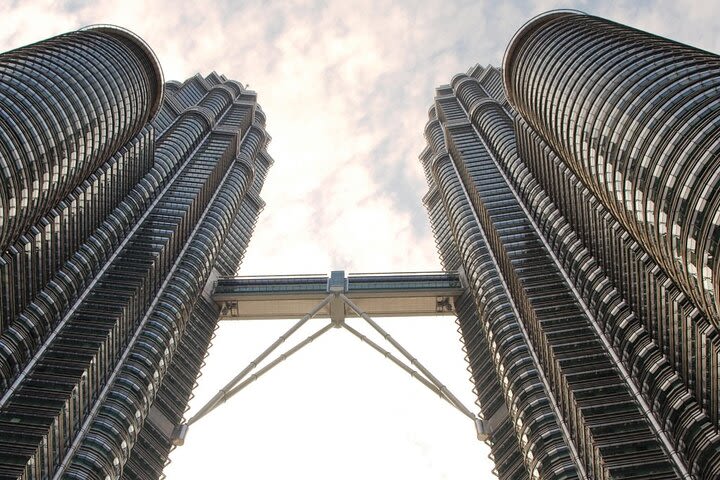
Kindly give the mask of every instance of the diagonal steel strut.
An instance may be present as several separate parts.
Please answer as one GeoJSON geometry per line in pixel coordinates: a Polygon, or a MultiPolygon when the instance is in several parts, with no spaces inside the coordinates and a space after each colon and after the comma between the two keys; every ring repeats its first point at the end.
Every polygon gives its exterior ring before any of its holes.
{"type": "Polygon", "coordinates": [[[341,293],[340,297],[356,314],[362,318],[376,330],[387,341],[394,347],[414,366],[441,392],[442,396],[465,415],[474,420],[477,418],[459,399],[426,368],[386,331],[381,327],[347,297],[341,293]]]}
{"type": "Polygon", "coordinates": [[[228,399],[250,384],[258,379],[265,373],[319,337],[335,326],[331,323],[329,323],[324,327],[323,327],[284,353],[279,355],[276,359],[270,362],[270,363],[253,374],[247,379],[227,392],[225,399],[228,399]]]}
{"type": "Polygon", "coordinates": [[[274,367],[334,327],[342,327],[394,363],[476,423],[477,438],[482,441],[489,439],[489,432],[485,421],[474,414],[443,384],[399,343],[345,295],[339,292],[332,292],[314,308],[273,343],[227,384],[193,416],[185,423],[175,427],[171,441],[176,446],[182,445],[189,427],[274,367]],[[340,300],[367,322],[408,360],[418,371],[407,365],[400,359],[355,329],[346,324],[343,317],[339,322],[333,321],[282,354],[246,379],[245,378],[263,360],[288,338],[334,299],[340,300]]]}
{"type": "MultiPolygon", "coordinates": [[[[453,407],[458,408],[438,387],[416,371],[409,367],[396,357],[390,352],[384,349],[372,340],[344,322],[343,327],[362,341],[387,358],[396,365],[408,373],[433,392],[439,395],[444,400],[451,404],[453,407]]],[[[473,414],[466,409],[458,409],[464,414],[473,420],[476,418],[473,414]]]]}
{"type": "Polygon", "coordinates": [[[219,404],[225,401],[237,391],[233,388],[259,364],[263,360],[309,320],[313,317],[334,298],[335,294],[330,294],[317,305],[300,320],[289,329],[264,351],[248,364],[249,365],[229,382],[209,401],[192,417],[185,423],[188,426],[194,423],[211,411],[219,404]]]}

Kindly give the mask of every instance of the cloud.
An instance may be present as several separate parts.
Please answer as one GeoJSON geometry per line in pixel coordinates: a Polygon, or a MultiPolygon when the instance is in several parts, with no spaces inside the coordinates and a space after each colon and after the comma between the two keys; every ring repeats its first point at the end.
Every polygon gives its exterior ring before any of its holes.
{"type": "Polygon", "coordinates": [[[0,16],[3,20],[3,28],[0,37],[0,52],[35,42],[74,29],[78,27],[75,15],[71,12],[56,8],[50,0],[30,3],[22,2],[0,3],[0,16]]]}

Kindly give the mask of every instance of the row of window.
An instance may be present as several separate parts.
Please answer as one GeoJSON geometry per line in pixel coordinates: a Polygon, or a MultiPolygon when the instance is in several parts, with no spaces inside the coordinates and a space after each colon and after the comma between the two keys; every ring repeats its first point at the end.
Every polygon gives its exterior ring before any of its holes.
{"type": "MultiPolygon", "coordinates": [[[[24,408],[20,400],[28,388],[43,388],[71,398],[71,391],[77,389],[79,394],[70,403],[55,411],[35,418],[44,425],[50,425],[64,417],[72,415],[71,420],[76,427],[82,422],[124,349],[171,267],[224,174],[221,170],[216,149],[223,148],[221,143],[211,138],[207,143],[209,153],[197,155],[170,187],[107,269],[59,331],[57,336],[36,361],[26,377],[3,408],[0,418],[11,418],[24,408]],[[63,358],[73,368],[61,384],[57,383],[58,373],[54,371],[63,358]]],[[[52,472],[56,466],[50,460],[61,458],[68,446],[62,442],[72,439],[77,430],[71,430],[66,438],[59,440],[56,450],[39,467],[41,472],[52,472]]],[[[153,388],[157,388],[157,372],[151,372],[149,378],[142,378],[153,388]]],[[[143,408],[147,410],[149,399],[145,394],[140,400],[143,408]]],[[[141,424],[139,418],[132,427],[137,430],[141,424]]],[[[25,431],[23,424],[17,427],[17,431],[25,431]]],[[[223,138],[225,149],[229,143],[223,138]]]]}
{"type": "MultiPolygon", "coordinates": [[[[153,274],[152,269],[153,264],[167,265],[164,255],[156,256],[155,261],[144,261],[153,251],[157,251],[157,242],[165,235],[172,232],[162,226],[168,218],[163,219],[163,212],[172,209],[164,208],[161,203],[157,209],[158,214],[156,218],[150,217],[135,239],[136,248],[126,248],[121,256],[116,259],[115,268],[108,269],[105,276],[110,275],[114,277],[111,281],[98,283],[95,289],[88,298],[86,304],[91,306],[97,302],[97,295],[101,295],[105,285],[110,285],[110,293],[100,298],[110,298],[121,303],[124,297],[126,301],[122,311],[117,311],[110,316],[116,319],[115,315],[119,314],[125,317],[136,317],[141,313],[142,305],[147,303],[152,285],[157,283],[160,278],[160,274],[153,274]],[[150,289],[142,288],[137,291],[137,284],[128,279],[145,277],[142,284],[149,285],[150,289]],[[129,295],[122,295],[124,284],[128,284],[130,290],[129,295]],[[142,277],[136,276],[143,271],[143,265],[146,272],[142,277]],[[118,298],[113,298],[114,293],[118,298]],[[151,268],[150,272],[146,268],[151,268]]],[[[111,366],[122,346],[122,338],[128,338],[133,321],[121,322],[114,320],[108,336],[100,335],[96,341],[100,341],[100,350],[92,353],[93,363],[96,367],[90,369],[91,376],[89,384],[97,388],[99,383],[107,374],[106,370],[97,371],[97,365],[111,366]]],[[[172,188],[167,194],[164,200],[176,208],[184,204],[182,196],[174,196],[172,188]]],[[[82,337],[87,340],[93,338],[97,332],[102,332],[102,327],[95,330],[86,331],[75,340],[79,342],[82,337]]],[[[85,404],[92,399],[92,392],[86,392],[77,396],[80,403],[84,398],[85,404]]],[[[42,465],[38,464],[38,468],[47,468],[52,462],[53,455],[42,465]]],[[[71,320],[63,331],[71,332],[74,327],[71,320]]],[[[176,142],[166,139],[163,145],[174,146],[176,142]]],[[[197,183],[191,175],[186,183],[190,184],[197,183]]],[[[81,318],[87,312],[77,312],[76,318],[81,318]]],[[[77,409],[72,410],[64,409],[65,413],[77,413],[77,409]]],[[[54,351],[54,343],[48,350],[48,356],[54,351]]],[[[187,146],[190,152],[195,142],[191,142],[187,146]]],[[[27,382],[21,384],[20,390],[27,386],[27,382]]],[[[183,190],[183,185],[177,185],[177,190],[183,190]]],[[[42,368],[45,363],[41,361],[38,368],[42,368]]],[[[212,186],[205,191],[215,191],[212,186]]],[[[182,242],[174,242],[176,248],[182,242]]],[[[107,311],[107,305],[99,311],[107,311]]],[[[228,158],[225,163],[231,162],[233,158],[228,158]]],[[[160,173],[159,179],[167,178],[160,173]]],[[[79,419],[83,415],[71,416],[79,419]]],[[[12,349],[14,355],[19,349],[12,349]]],[[[85,276],[90,277],[89,272],[85,272],[85,276]]],[[[155,177],[148,175],[152,181],[155,177]]],[[[196,170],[195,175],[202,173],[196,170]]],[[[80,410],[87,410],[86,406],[80,410]]],[[[71,438],[71,435],[67,436],[63,438],[71,438]]],[[[158,147],[161,152],[162,147],[158,147]]],[[[188,151],[182,156],[187,155],[188,151]]],[[[193,169],[192,165],[188,168],[193,169]]]]}
{"type": "MultiPolygon", "coordinates": [[[[525,165],[521,162],[516,149],[509,118],[499,119],[496,114],[502,111],[496,107],[494,116],[490,108],[483,115],[491,118],[490,122],[478,122],[482,133],[496,152],[513,152],[498,157],[525,199],[529,208],[558,256],[562,260],[569,275],[597,318],[604,326],[621,356],[634,373],[648,399],[652,400],[675,389],[673,396],[668,402],[675,404],[677,411],[691,412],[700,423],[705,422],[704,435],[698,437],[695,442],[686,442],[680,439],[687,433],[679,429],[671,431],[678,444],[685,444],[691,461],[716,450],[717,437],[710,434],[713,429],[695,401],[682,394],[687,390],[676,387],[682,384],[677,375],[672,376],[670,365],[650,340],[640,321],[622,301],[621,295],[631,299],[645,284],[639,276],[649,270],[641,262],[648,259],[646,255],[640,259],[633,249],[625,249],[630,236],[617,234],[618,230],[610,228],[588,229],[587,206],[594,205],[592,212],[597,213],[598,205],[587,201],[588,197],[575,198],[572,203],[560,202],[574,226],[578,225],[580,232],[589,235],[591,242],[606,233],[610,246],[604,249],[625,252],[624,257],[616,254],[605,264],[611,268],[610,278],[614,278],[621,292],[612,288],[592,257],[565,222],[527,171],[538,161],[538,152],[524,148],[525,165]],[[668,374],[674,383],[667,383],[668,374]]],[[[707,359],[698,370],[698,377],[706,380],[697,382],[704,387],[696,389],[697,399],[713,398],[712,378],[718,375],[710,367],[712,353],[706,354],[698,349],[695,338],[704,338],[700,343],[706,352],[712,352],[712,340],[707,334],[708,323],[703,328],[686,315],[670,318],[671,324],[680,327],[677,332],[689,332],[687,339],[679,343],[678,350],[684,358],[693,360],[684,362],[685,367],[693,367],[699,359],[707,359]]],[[[580,185],[577,181],[566,185],[555,177],[556,183],[549,183],[545,190],[561,199],[580,185]]],[[[654,306],[667,304],[661,298],[647,303],[654,306]]],[[[636,309],[635,314],[646,313],[647,305],[644,311],[636,309]]],[[[656,414],[660,414],[660,408],[656,408],[656,414]]],[[[473,119],[482,120],[473,114],[473,119]]]]}
{"type": "MultiPolygon", "coordinates": [[[[177,261],[176,267],[149,314],[148,325],[143,325],[137,341],[131,346],[128,360],[123,364],[110,390],[110,394],[92,425],[68,471],[69,476],[80,478],[89,469],[99,473],[114,467],[114,477],[119,477],[135,443],[135,436],[125,438],[117,435],[103,436],[104,426],[117,419],[114,412],[123,405],[132,404],[141,423],[145,420],[167,373],[167,367],[177,354],[178,341],[183,338],[195,304],[210,276],[216,256],[239,208],[252,176],[244,164],[234,162],[232,158],[226,163],[216,152],[205,150],[198,157],[210,155],[219,160],[217,170],[231,169],[223,181],[210,191],[218,190],[218,194],[208,208],[204,218],[189,239],[187,250],[177,261]],[[88,458],[94,459],[91,465],[87,463],[88,458]],[[127,448],[123,448],[123,442],[127,442],[127,448]]],[[[180,362],[200,365],[205,351],[196,348],[191,357],[180,359],[180,362]]],[[[183,398],[182,391],[177,391],[178,396],[165,399],[175,402],[175,410],[183,411],[187,397],[183,398]]],[[[189,370],[184,383],[194,384],[194,372],[189,370]]],[[[172,393],[173,380],[167,384],[172,393]]],[[[181,378],[174,376],[175,382],[181,378]]]]}
{"type": "Polygon", "coordinates": [[[487,421],[492,432],[491,449],[491,458],[494,462],[495,474],[500,478],[510,480],[526,480],[528,476],[527,471],[524,467],[520,446],[513,424],[508,414],[503,395],[495,370],[487,366],[493,364],[486,338],[482,329],[472,293],[467,293],[458,299],[456,303],[457,320],[463,340],[464,348],[478,399],[477,403],[482,409],[483,418],[487,421]]]}
{"type": "MultiPolygon", "coordinates": [[[[679,292],[672,293],[674,287],[670,284],[669,291],[663,284],[663,274],[627,235],[603,235],[607,232],[623,231],[607,214],[597,220],[597,213],[603,210],[596,202],[592,209],[596,215],[585,213],[591,222],[571,217],[571,221],[576,219],[574,228],[584,236],[586,244],[591,248],[596,248],[596,256],[604,262],[604,266],[635,310],[643,316],[649,331],[655,333],[654,337],[674,364],[679,364],[679,372],[696,372],[695,364],[700,360],[692,356],[692,352],[683,355],[682,329],[677,328],[683,320],[678,318],[682,312],[682,301],[677,299],[679,292]],[[603,223],[599,228],[586,228],[590,222],[603,223]],[[604,242],[592,241],[598,237],[606,238],[604,242]],[[615,262],[618,257],[624,258],[624,262],[615,262]],[[591,235],[589,231],[598,231],[591,235]],[[666,308],[668,301],[670,309],[666,308]]],[[[559,197],[560,205],[576,212],[584,213],[587,204],[588,192],[583,190],[581,185],[577,181],[566,188],[567,195],[559,197]]],[[[548,167],[537,169],[540,179],[553,174],[557,177],[562,164],[556,162],[554,172],[548,167]]],[[[683,374],[690,388],[696,384],[695,374],[683,374]]],[[[712,397],[709,392],[700,392],[698,398],[702,401],[707,401],[712,397]]],[[[530,155],[531,158],[546,158],[547,155],[530,155]]],[[[554,195],[558,190],[550,187],[548,191],[554,195]]],[[[698,377],[697,383],[709,383],[698,377]]]]}
{"type": "MultiPolygon", "coordinates": [[[[272,157],[268,154],[266,150],[261,150],[255,160],[254,170],[255,178],[249,192],[252,195],[256,198],[260,199],[260,193],[270,167],[275,163],[272,157]]],[[[259,108],[256,112],[260,112],[259,108]]]]}
{"type": "Polygon", "coordinates": [[[658,478],[674,478],[673,469],[628,390],[601,344],[588,320],[583,314],[546,251],[487,153],[473,146],[481,144],[474,131],[469,127],[448,126],[450,149],[454,158],[463,159],[459,169],[474,206],[506,282],[521,313],[535,349],[549,377],[565,419],[587,469],[594,472],[598,478],[605,478],[615,465],[618,469],[625,468],[626,462],[605,453],[604,442],[595,433],[613,421],[611,412],[601,416],[588,416],[585,411],[598,401],[608,403],[611,397],[617,408],[629,409],[636,421],[644,425],[640,437],[637,432],[616,432],[614,441],[621,443],[626,436],[635,448],[653,452],[654,464],[646,459],[642,468],[653,469],[658,478]],[[583,357],[597,355],[596,365],[592,368],[585,366],[576,374],[572,367],[583,357]],[[585,375],[593,377],[595,382],[586,382],[585,375]]]}
{"type": "MultiPolygon", "coordinates": [[[[694,320],[691,312],[683,307],[677,292],[670,298],[665,287],[671,287],[671,282],[657,291],[655,282],[624,276],[625,284],[646,287],[655,297],[648,298],[645,305],[651,307],[659,318],[655,318],[645,309],[646,317],[640,316],[642,311],[632,309],[622,300],[632,298],[625,289],[617,289],[608,281],[596,261],[569,229],[563,236],[550,233],[562,229],[563,217],[549,218],[548,212],[554,210],[553,204],[540,202],[537,192],[533,192],[527,203],[535,213],[538,223],[548,232],[547,237],[565,263],[568,272],[597,318],[603,325],[620,355],[631,369],[654,409],[678,444],[686,444],[686,457],[694,464],[704,453],[717,450],[718,438],[710,421],[718,419],[705,415],[700,405],[708,412],[715,411],[717,403],[716,371],[704,364],[713,357],[712,348],[700,351],[697,345],[713,345],[707,333],[711,325],[694,320]],[[667,417],[662,416],[663,410],[666,414],[683,411],[690,412],[705,426],[706,435],[695,438],[696,442],[680,441],[687,432],[670,427],[667,417]],[[660,339],[659,346],[665,346],[666,357],[651,338],[650,334],[660,339]],[[694,389],[694,396],[687,396],[688,388],[694,389]],[[666,410],[667,404],[674,404],[673,410],[666,410]]],[[[617,264],[628,268],[639,265],[637,258],[628,255],[617,264]]],[[[695,317],[701,313],[695,308],[695,317]]],[[[641,266],[642,273],[648,271],[641,266]]]]}
{"type": "Polygon", "coordinates": [[[136,134],[148,120],[151,103],[149,79],[143,60],[123,42],[110,36],[94,32],[76,32],[4,54],[0,62],[0,67],[4,80],[0,86],[0,95],[4,98],[0,132],[3,137],[0,158],[0,174],[5,190],[0,195],[0,251],[4,249],[44,215],[136,134]]]}
{"type": "MultiPolygon", "coordinates": [[[[8,449],[8,455],[0,455],[0,470],[16,472],[23,468],[26,478],[34,478],[56,465],[101,385],[132,332],[132,318],[138,318],[164,276],[160,270],[167,269],[172,260],[168,250],[178,251],[184,244],[176,239],[181,232],[191,230],[195,222],[183,217],[198,215],[215,189],[212,185],[223,177],[216,172],[232,167],[242,178],[248,178],[248,167],[254,160],[235,163],[234,137],[223,134],[216,138],[225,145],[230,141],[233,148],[207,146],[204,152],[224,166],[208,177],[205,169],[189,164],[182,173],[183,177],[170,189],[130,242],[86,298],[84,303],[64,326],[63,330],[12,397],[8,405],[8,416],[26,398],[33,398],[34,381],[43,387],[43,396],[58,395],[65,403],[52,406],[43,414],[36,412],[18,423],[32,425],[34,418],[43,424],[33,434],[8,449]],[[44,376],[45,370],[61,368],[66,363],[71,370],[59,376],[55,370],[44,376]],[[65,384],[49,383],[52,376],[68,379],[65,384]],[[199,190],[199,201],[184,201],[199,190]],[[49,430],[42,426],[52,416],[54,421],[49,430]],[[71,349],[80,344],[81,356],[71,349]],[[198,181],[199,177],[207,177],[211,183],[198,181]],[[75,384],[68,400],[66,391],[75,384]],[[42,438],[39,449],[33,441],[42,438]],[[12,456],[18,449],[24,452],[19,456],[12,456]],[[77,384],[77,374],[83,379],[77,384]]],[[[227,82],[228,88],[216,88],[200,102],[210,118],[206,121],[204,112],[189,111],[167,128],[156,146],[156,163],[152,169],[49,285],[28,309],[0,339],[4,344],[0,368],[7,383],[22,368],[29,355],[56,322],[68,304],[84,287],[136,220],[138,216],[191,153],[213,121],[213,109],[224,108],[232,101],[232,93],[243,90],[237,82],[227,82]]],[[[120,379],[107,404],[116,415],[99,419],[85,443],[94,447],[81,450],[77,457],[85,460],[72,464],[81,470],[89,464],[101,465],[105,474],[115,476],[118,466],[102,463],[109,458],[126,458],[142,421],[132,400],[139,385],[148,385],[150,396],[143,394],[139,401],[146,408],[159,386],[160,376],[149,364],[159,365],[161,374],[167,364],[167,351],[155,358],[160,351],[151,346],[162,340],[176,342],[177,324],[165,314],[166,322],[150,322],[139,345],[141,352],[131,356],[127,368],[130,377],[120,379]]],[[[188,336],[186,351],[179,356],[177,372],[168,380],[166,400],[180,412],[184,410],[212,330],[202,329],[207,340],[192,341],[193,335],[188,336]],[[179,380],[188,395],[175,395],[179,380]]],[[[233,224],[241,224],[246,245],[252,228],[247,231],[247,223],[229,219],[226,212],[238,210],[229,206],[224,195],[218,195],[218,214],[210,212],[206,218],[207,228],[229,230],[233,224]]],[[[261,158],[262,174],[253,178],[253,188],[259,191],[272,160],[265,151],[257,152],[256,135],[248,135],[248,146],[261,158]]],[[[214,245],[206,242],[210,237],[201,230],[198,239],[203,248],[188,252],[188,258],[198,261],[205,254],[218,255],[218,240],[214,245]]],[[[235,185],[231,198],[237,198],[248,189],[247,181],[238,183],[230,177],[226,185],[235,185]]],[[[256,197],[249,208],[243,204],[243,212],[256,217],[263,201],[256,197]]],[[[211,73],[205,81],[212,87],[225,80],[211,73]]],[[[172,299],[183,302],[181,308],[192,302],[178,291],[172,299]]],[[[203,277],[194,268],[181,285],[186,285],[189,277],[197,281],[203,277]]],[[[166,440],[155,452],[166,455],[169,447],[166,440]]],[[[258,108],[256,118],[264,125],[264,116],[258,108]]],[[[248,122],[245,114],[240,122],[248,122]]],[[[261,128],[256,132],[265,135],[261,128]]]]}
{"type": "Polygon", "coordinates": [[[166,183],[169,177],[193,150],[208,128],[193,116],[179,119],[180,126],[163,137],[156,146],[154,168],[144,177],[90,238],[77,252],[19,316],[12,321],[0,338],[0,376],[3,386],[8,386],[14,376],[20,371],[44,338],[58,322],[62,314],[105,262],[166,183]]]}
{"type": "MultiPolygon", "coordinates": [[[[116,464],[125,466],[122,478],[146,478],[150,472],[159,477],[171,447],[167,429],[157,428],[154,423],[158,414],[174,425],[180,424],[212,336],[218,317],[217,307],[199,295],[212,268],[217,268],[221,258],[225,258],[226,266],[233,274],[237,269],[255,224],[259,212],[265,203],[250,193],[249,181],[259,192],[263,179],[249,170],[270,159],[265,151],[253,147],[249,151],[257,157],[235,162],[228,152],[236,152],[233,148],[226,150],[220,161],[232,164],[231,172],[207,214],[177,271],[173,276],[150,319],[169,325],[185,325],[185,319],[189,318],[182,339],[175,344],[165,339],[166,351],[172,358],[166,373],[162,368],[157,372],[161,387],[149,393],[150,397],[156,392],[150,413],[128,457],[125,451],[120,450],[121,456],[117,456],[118,447],[116,439],[103,438],[100,434],[105,416],[113,417],[112,401],[105,404],[99,418],[94,421],[90,432],[68,474],[82,479],[89,472],[103,471],[116,464]],[[228,260],[230,250],[235,260],[228,260]],[[242,250],[236,253],[238,241],[242,250]],[[195,305],[191,314],[188,305],[195,305]],[[114,448],[107,442],[115,442],[114,448]]],[[[249,145],[262,146],[267,135],[261,128],[252,128],[245,138],[246,144],[240,145],[239,152],[246,152],[249,145]]],[[[131,360],[120,373],[132,377],[134,373],[131,360]]],[[[217,122],[223,125],[232,108],[217,122]]],[[[140,383],[137,387],[142,391],[145,387],[140,383]]],[[[143,419],[147,412],[140,412],[143,419]]],[[[214,73],[207,78],[218,77],[214,73]]]]}
{"type": "Polygon", "coordinates": [[[563,156],[565,160],[673,279],[704,311],[720,327],[720,280],[720,232],[715,213],[720,205],[719,182],[720,104],[718,100],[720,63],[717,56],[588,16],[558,17],[519,42],[523,42],[522,52],[514,58],[513,97],[527,118],[563,156]],[[568,49],[567,44],[576,44],[577,48],[568,49]]]}
{"type": "MultiPolygon", "coordinates": [[[[153,403],[153,409],[157,409],[174,425],[181,423],[188,402],[192,397],[192,392],[196,384],[195,379],[203,364],[203,360],[212,340],[219,312],[216,305],[201,296],[196,303],[182,339],[179,344],[153,403]]],[[[154,416],[152,410],[134,444],[130,457],[124,466],[122,478],[130,480],[135,479],[160,478],[172,445],[166,431],[154,426],[154,416]]],[[[74,471],[81,472],[80,465],[76,465],[74,471]]]]}
{"type": "MultiPolygon", "coordinates": [[[[591,251],[637,314],[642,317],[647,329],[686,381],[689,389],[701,383],[708,388],[715,382],[710,377],[717,377],[718,372],[702,371],[695,368],[700,359],[684,346],[682,325],[686,306],[689,302],[683,299],[676,287],[668,280],[664,273],[627,234],[623,234],[624,230],[604,209],[575,177],[564,166],[557,158],[543,151],[536,136],[526,126],[520,129],[523,148],[527,152],[528,164],[539,181],[546,185],[545,189],[560,208],[591,251]]],[[[705,389],[697,392],[698,400],[704,404],[713,418],[717,421],[718,391],[705,389]]]]}
{"type": "MultiPolygon", "coordinates": [[[[624,351],[623,358],[633,358],[632,365],[645,372],[658,372],[658,358],[653,358],[647,349],[638,349],[637,345],[647,345],[647,333],[642,332],[643,337],[626,330],[617,330],[611,325],[627,325],[632,321],[635,328],[643,329],[626,306],[619,312],[617,300],[607,302],[617,294],[612,288],[600,288],[596,284],[606,281],[604,275],[589,274],[588,263],[592,264],[592,259],[574,236],[573,232],[562,225],[562,217],[557,216],[552,205],[544,200],[545,194],[534,186],[534,182],[527,174],[527,169],[518,163],[517,151],[513,159],[505,157],[505,168],[514,175],[514,180],[526,195],[526,200],[531,210],[535,209],[536,219],[541,226],[546,228],[545,233],[552,244],[565,246],[557,251],[559,257],[565,264],[580,291],[587,295],[586,299],[598,317],[605,325],[606,331],[615,338],[615,345],[619,345],[624,351]],[[628,344],[622,339],[633,338],[628,344]],[[593,301],[598,299],[603,299],[600,304],[593,301]],[[643,367],[638,359],[642,357],[643,367]],[[653,359],[649,364],[647,359],[653,359]],[[588,278],[594,281],[587,282],[588,278]]],[[[648,383],[643,385],[649,390],[656,391],[662,384],[663,376],[648,375],[648,383]]],[[[689,401],[682,406],[698,418],[703,417],[696,403],[689,401]]],[[[714,449],[714,439],[706,436],[700,443],[706,453],[714,449]]],[[[492,124],[497,130],[502,125],[509,122],[496,122],[492,124]]],[[[482,131],[490,138],[499,139],[490,132],[482,131]]],[[[669,367],[666,360],[662,368],[669,372],[669,367]]],[[[658,356],[656,348],[654,356],[658,356]]],[[[630,260],[626,258],[623,263],[630,260]]],[[[711,429],[710,425],[705,426],[711,429]]]]}
{"type": "MultiPolygon", "coordinates": [[[[243,202],[240,213],[236,216],[230,231],[226,238],[215,265],[218,271],[221,275],[230,276],[235,275],[239,268],[250,240],[257,219],[264,206],[264,202],[248,192],[243,202]]],[[[253,180],[253,185],[258,180],[256,175],[253,180]]]]}
{"type": "Polygon", "coordinates": [[[461,267],[461,261],[450,229],[447,223],[439,191],[437,188],[433,188],[424,199],[424,203],[428,211],[428,215],[443,269],[450,272],[458,271],[461,267]]]}
{"type": "Polygon", "coordinates": [[[4,329],[4,322],[15,318],[89,237],[150,168],[152,160],[152,129],[147,127],[121,150],[78,186],[73,192],[27,232],[20,237],[0,258],[0,314],[0,334],[4,329]]]}
{"type": "MultiPolygon", "coordinates": [[[[446,175],[437,177],[442,190],[453,188],[447,193],[453,197],[446,200],[446,209],[451,220],[454,220],[457,238],[475,298],[479,316],[482,320],[489,352],[493,359],[495,373],[502,387],[507,408],[515,426],[515,432],[528,472],[537,471],[538,478],[545,476],[551,477],[560,471],[574,471],[574,466],[566,442],[558,425],[559,420],[552,409],[538,371],[529,350],[528,340],[512,310],[511,303],[502,285],[499,272],[495,268],[492,255],[485,244],[459,180],[448,158],[444,163],[443,171],[446,175]],[[547,470],[536,464],[540,460],[546,462],[547,470]],[[454,212],[460,215],[456,220],[452,218],[454,212]]],[[[473,360],[479,356],[478,349],[468,348],[468,357],[473,360]]]]}
{"type": "MultiPolygon", "coordinates": [[[[478,331],[465,327],[464,336],[468,356],[473,372],[490,371],[493,375],[484,379],[492,384],[503,383],[502,391],[509,414],[515,427],[515,442],[505,442],[502,450],[494,451],[495,460],[505,464],[505,458],[518,454],[524,459],[525,475],[536,468],[536,458],[548,462],[543,466],[538,466],[538,475],[550,476],[561,471],[572,472],[574,467],[566,444],[536,368],[513,368],[527,360],[533,364],[523,332],[512,310],[492,261],[459,180],[448,156],[435,158],[433,165],[434,179],[441,193],[446,220],[452,229],[456,244],[471,284],[480,321],[478,331]],[[492,367],[477,362],[488,353],[493,357],[492,367]]],[[[441,128],[438,122],[431,120],[426,128],[426,136],[434,152],[443,152],[445,148],[442,135],[433,134],[432,130],[441,128]]],[[[490,395],[482,377],[477,378],[479,396],[490,395]]],[[[492,410],[493,400],[483,397],[480,402],[484,410],[483,399],[492,410]]]]}

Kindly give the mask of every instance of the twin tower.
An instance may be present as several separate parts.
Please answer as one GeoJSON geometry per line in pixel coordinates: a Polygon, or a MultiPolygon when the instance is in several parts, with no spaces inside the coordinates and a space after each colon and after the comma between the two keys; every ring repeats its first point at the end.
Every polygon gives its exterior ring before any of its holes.
{"type": "MultiPolygon", "coordinates": [[[[720,479],[720,57],[583,13],[558,11],[536,17],[517,32],[506,51],[502,69],[476,67],[438,88],[425,130],[428,145],[419,156],[430,188],[424,199],[445,271],[461,273],[462,285],[448,302],[458,318],[488,443],[499,479],[720,479]]],[[[263,203],[259,195],[272,160],[266,150],[265,118],[253,92],[218,74],[165,83],[157,60],[143,40],[122,29],[102,25],[66,34],[0,56],[0,478],[158,478],[162,471],[223,307],[211,296],[216,277],[236,274],[263,203]]]]}

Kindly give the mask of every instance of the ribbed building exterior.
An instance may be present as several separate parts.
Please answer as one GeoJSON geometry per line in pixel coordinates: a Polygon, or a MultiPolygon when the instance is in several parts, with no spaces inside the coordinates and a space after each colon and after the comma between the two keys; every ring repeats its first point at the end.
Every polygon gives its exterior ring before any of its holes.
{"type": "Polygon", "coordinates": [[[720,57],[580,12],[552,12],[533,19],[518,32],[507,49],[502,69],[476,67],[438,88],[425,131],[428,144],[421,157],[430,189],[424,200],[445,269],[463,269],[470,291],[457,302],[458,318],[482,415],[489,427],[492,456],[499,479],[720,479],[719,315],[720,155],[720,57]]]}
{"type": "Polygon", "coordinates": [[[164,84],[160,67],[148,45],[130,32],[102,25],[62,35],[0,55],[0,405],[0,478],[23,479],[68,478],[159,478],[167,459],[173,427],[181,422],[220,313],[209,297],[209,286],[218,275],[235,275],[263,204],[259,194],[272,160],[266,150],[265,118],[253,92],[217,74],[164,84]]]}

